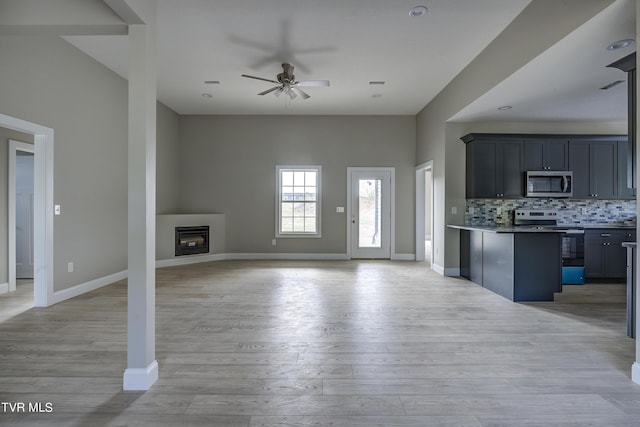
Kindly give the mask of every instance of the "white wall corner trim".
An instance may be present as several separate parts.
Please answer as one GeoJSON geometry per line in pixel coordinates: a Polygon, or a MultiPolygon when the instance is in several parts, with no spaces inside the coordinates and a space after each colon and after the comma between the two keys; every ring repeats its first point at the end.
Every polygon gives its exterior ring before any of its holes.
{"type": "Polygon", "coordinates": [[[83,283],[60,291],[54,292],[49,305],[55,304],[80,295],[127,278],[127,270],[120,272],[83,283]]]}
{"type": "Polygon", "coordinates": [[[9,284],[7,283],[0,283],[0,294],[8,293],[9,291],[9,284]]]}
{"type": "Polygon", "coordinates": [[[346,260],[348,259],[346,254],[341,254],[337,253],[333,254],[303,253],[227,253],[224,259],[231,260],[346,260]]]}
{"type": "Polygon", "coordinates": [[[124,373],[123,378],[123,390],[140,391],[148,390],[158,380],[158,365],[156,359],[146,368],[127,368],[124,373]]]}
{"type": "Polygon", "coordinates": [[[402,254],[398,253],[395,253],[391,255],[391,260],[396,261],[415,261],[416,259],[416,255],[411,253],[402,254]]]}
{"type": "Polygon", "coordinates": [[[206,262],[217,261],[221,261],[226,259],[226,254],[207,254],[209,255],[194,256],[190,256],[186,257],[161,260],[156,260],[156,268],[170,267],[174,266],[187,265],[206,262]]]}

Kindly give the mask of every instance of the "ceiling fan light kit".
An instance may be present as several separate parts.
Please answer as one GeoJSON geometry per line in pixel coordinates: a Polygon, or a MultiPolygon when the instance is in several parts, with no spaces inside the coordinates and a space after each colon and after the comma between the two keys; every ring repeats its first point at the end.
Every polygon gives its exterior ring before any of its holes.
{"type": "Polygon", "coordinates": [[[298,87],[326,87],[330,86],[330,82],[327,80],[316,80],[296,81],[293,72],[295,67],[287,63],[282,63],[283,72],[276,75],[277,80],[273,80],[255,76],[244,74],[241,75],[242,77],[265,81],[276,84],[277,86],[262,92],[258,93],[258,95],[265,95],[271,93],[278,97],[283,93],[287,94],[291,100],[299,96],[306,100],[311,96],[298,87]]]}

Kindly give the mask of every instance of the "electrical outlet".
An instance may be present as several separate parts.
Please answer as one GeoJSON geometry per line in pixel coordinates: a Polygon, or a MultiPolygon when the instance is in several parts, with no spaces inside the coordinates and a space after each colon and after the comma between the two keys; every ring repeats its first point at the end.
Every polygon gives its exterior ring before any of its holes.
{"type": "Polygon", "coordinates": [[[456,208],[455,206],[451,208],[451,211],[452,215],[457,215],[457,206],[456,208]]]}
{"type": "Polygon", "coordinates": [[[344,213],[344,207],[338,206],[340,207],[336,207],[336,212],[339,213],[344,213]]]}
{"type": "Polygon", "coordinates": [[[277,242],[276,239],[272,239],[272,243],[271,241],[272,246],[276,246],[277,242]]]}
{"type": "Polygon", "coordinates": [[[502,208],[498,207],[496,210],[496,212],[499,216],[502,212],[502,208]]]}
{"type": "Polygon", "coordinates": [[[61,206],[59,205],[55,205],[54,208],[54,215],[60,215],[61,213],[61,206]]]}
{"type": "Polygon", "coordinates": [[[472,205],[468,210],[471,215],[475,214],[475,209],[472,205]]]}
{"type": "Polygon", "coordinates": [[[74,271],[74,264],[73,262],[69,262],[68,265],[68,272],[70,273],[74,271]]]}

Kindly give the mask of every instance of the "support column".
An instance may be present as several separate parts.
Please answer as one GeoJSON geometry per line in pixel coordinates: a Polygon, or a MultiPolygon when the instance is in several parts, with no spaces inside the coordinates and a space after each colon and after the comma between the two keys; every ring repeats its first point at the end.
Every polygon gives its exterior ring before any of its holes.
{"type": "Polygon", "coordinates": [[[156,57],[155,2],[146,2],[152,9],[144,24],[129,25],[129,81],[128,180],[128,339],[127,368],[124,373],[124,390],[148,390],[158,378],[158,367],[155,355],[155,222],[156,142],[156,57]]]}

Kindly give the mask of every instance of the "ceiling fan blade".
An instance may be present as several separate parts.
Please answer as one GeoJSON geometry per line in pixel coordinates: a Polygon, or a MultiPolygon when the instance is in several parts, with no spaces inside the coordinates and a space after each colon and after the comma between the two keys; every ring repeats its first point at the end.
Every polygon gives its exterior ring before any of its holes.
{"type": "Polygon", "coordinates": [[[260,93],[257,94],[259,95],[265,95],[275,91],[281,88],[280,86],[277,86],[267,90],[260,93]]]}
{"type": "Polygon", "coordinates": [[[265,81],[277,84],[279,84],[279,82],[277,81],[259,77],[243,74],[240,76],[244,77],[259,80],[265,81]]]}
{"type": "Polygon", "coordinates": [[[309,87],[326,87],[330,86],[330,84],[329,80],[306,80],[305,81],[301,81],[294,83],[298,86],[309,87]]]}
{"type": "Polygon", "coordinates": [[[297,87],[293,86],[291,88],[292,93],[293,92],[295,92],[299,94],[303,99],[307,99],[310,98],[310,95],[309,95],[297,87]]]}

